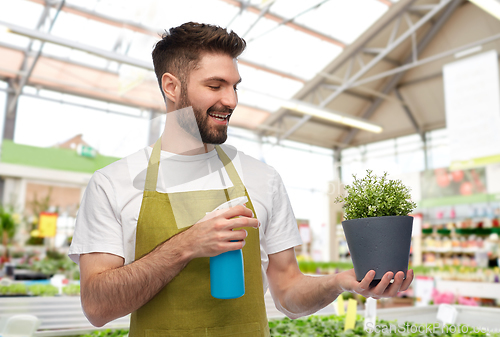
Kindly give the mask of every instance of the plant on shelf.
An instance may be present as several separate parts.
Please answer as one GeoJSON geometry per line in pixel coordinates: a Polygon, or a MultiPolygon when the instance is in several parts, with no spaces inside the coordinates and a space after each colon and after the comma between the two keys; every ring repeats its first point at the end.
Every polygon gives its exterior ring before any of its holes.
{"type": "Polygon", "coordinates": [[[9,252],[7,248],[12,238],[14,237],[19,220],[17,215],[10,210],[3,206],[0,206],[0,235],[2,239],[2,243],[4,247],[3,254],[0,262],[5,262],[9,260],[9,255],[8,257],[9,252]]]}
{"type": "Polygon", "coordinates": [[[399,271],[407,272],[411,240],[413,218],[407,215],[415,209],[416,205],[411,199],[410,190],[399,180],[388,179],[386,171],[382,176],[375,176],[372,170],[367,170],[367,175],[360,180],[353,174],[354,179],[353,184],[345,186],[346,195],[340,195],[335,199],[335,203],[343,203],[344,217],[342,224],[353,262],[356,276],[359,281],[371,270],[375,270],[374,284],[378,283],[386,272],[391,271],[395,274],[399,271]]]}
{"type": "Polygon", "coordinates": [[[47,297],[51,296],[55,296],[59,294],[59,292],[58,288],[50,284],[34,284],[28,287],[28,289],[29,293],[34,296],[47,296],[47,297]]]}
{"type": "Polygon", "coordinates": [[[36,260],[30,265],[25,267],[34,271],[39,272],[48,276],[51,276],[55,274],[63,274],[70,280],[79,280],[79,270],[78,265],[73,262],[67,255],[62,253],[55,250],[48,250],[46,253],[46,257],[40,260],[36,260]]]}
{"type": "Polygon", "coordinates": [[[50,187],[48,193],[43,197],[39,198],[36,192],[35,192],[32,200],[27,203],[27,208],[31,210],[31,215],[26,214],[27,219],[29,228],[30,236],[26,243],[28,245],[44,245],[44,238],[32,234],[36,233],[39,225],[39,217],[40,213],[45,212],[49,210],[52,203],[52,187],[50,187]]]}
{"type": "Polygon", "coordinates": [[[24,284],[20,283],[13,283],[11,284],[0,284],[0,296],[27,296],[27,288],[24,284]]]}

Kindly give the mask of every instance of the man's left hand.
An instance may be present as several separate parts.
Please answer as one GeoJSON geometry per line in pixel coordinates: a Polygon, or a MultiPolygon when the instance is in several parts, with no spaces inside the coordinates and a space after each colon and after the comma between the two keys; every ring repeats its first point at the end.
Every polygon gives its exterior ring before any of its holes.
{"type": "Polygon", "coordinates": [[[344,291],[346,291],[358,294],[367,298],[370,297],[377,299],[396,296],[398,292],[407,290],[413,279],[414,275],[411,269],[407,271],[406,279],[404,279],[404,274],[401,270],[394,275],[393,272],[387,272],[376,286],[369,287],[375,276],[375,271],[372,270],[367,273],[361,282],[357,281],[354,269],[351,270],[345,271],[335,275],[338,286],[344,291]],[[393,276],[395,280],[391,283],[393,276]]]}

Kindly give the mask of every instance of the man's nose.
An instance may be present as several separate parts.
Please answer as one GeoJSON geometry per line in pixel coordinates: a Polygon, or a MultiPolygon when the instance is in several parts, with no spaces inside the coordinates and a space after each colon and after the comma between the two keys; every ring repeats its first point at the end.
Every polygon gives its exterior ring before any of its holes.
{"type": "Polygon", "coordinates": [[[238,101],[237,93],[235,89],[233,88],[228,88],[228,89],[224,91],[223,96],[221,100],[221,103],[225,106],[230,109],[234,109],[237,105],[238,101]]]}

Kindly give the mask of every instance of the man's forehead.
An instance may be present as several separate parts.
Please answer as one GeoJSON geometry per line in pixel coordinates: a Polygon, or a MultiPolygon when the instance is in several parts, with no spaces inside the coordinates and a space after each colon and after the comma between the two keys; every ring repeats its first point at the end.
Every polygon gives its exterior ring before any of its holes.
{"type": "Polygon", "coordinates": [[[225,54],[204,53],[194,69],[191,73],[192,75],[203,76],[202,80],[217,80],[234,81],[238,83],[241,81],[237,64],[237,59],[225,54]]]}

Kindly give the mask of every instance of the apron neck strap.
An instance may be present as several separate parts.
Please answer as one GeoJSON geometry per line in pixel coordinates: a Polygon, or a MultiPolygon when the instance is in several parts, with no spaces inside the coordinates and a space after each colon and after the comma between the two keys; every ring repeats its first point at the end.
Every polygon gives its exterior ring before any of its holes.
{"type": "Polygon", "coordinates": [[[145,186],[145,191],[156,191],[158,172],[159,168],[159,164],[161,153],[161,136],[154,145],[149,161],[147,169],[146,181],[145,186]]]}
{"type": "MultiPolygon", "coordinates": [[[[159,168],[159,164],[161,155],[161,136],[156,142],[153,147],[152,153],[149,160],[147,171],[145,187],[145,191],[156,191],[157,181],[159,168]]],[[[229,158],[220,146],[216,145],[215,147],[218,155],[224,166],[228,175],[234,186],[244,186],[234,166],[229,158]]]]}
{"type": "Polygon", "coordinates": [[[232,162],[226,154],[219,145],[215,145],[215,148],[218,154],[218,155],[224,166],[228,175],[234,186],[243,186],[243,184],[232,162]]]}

